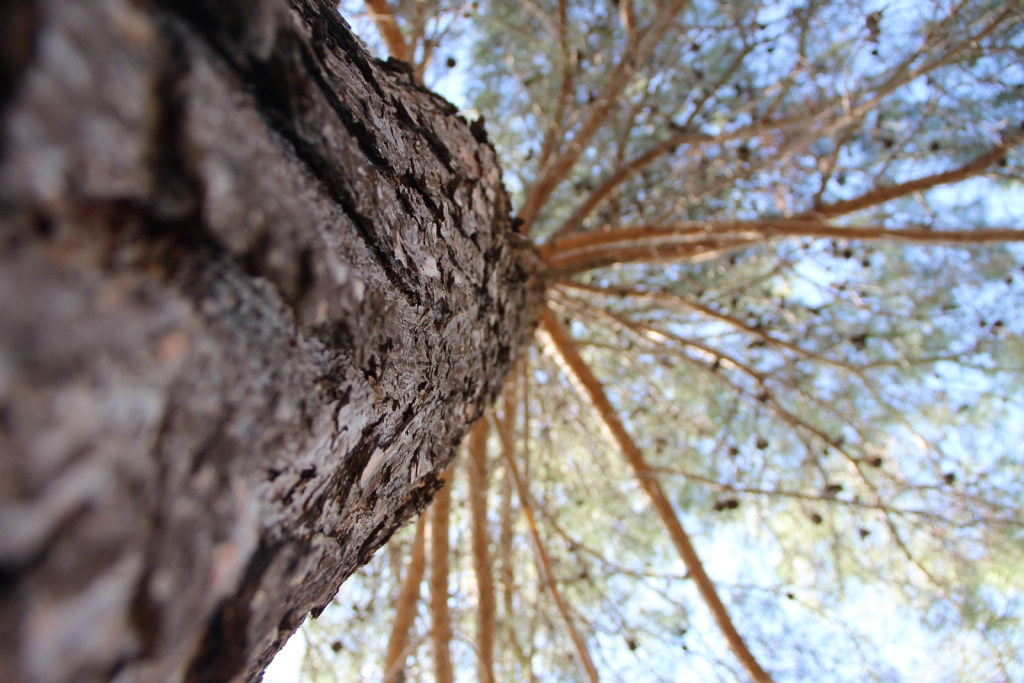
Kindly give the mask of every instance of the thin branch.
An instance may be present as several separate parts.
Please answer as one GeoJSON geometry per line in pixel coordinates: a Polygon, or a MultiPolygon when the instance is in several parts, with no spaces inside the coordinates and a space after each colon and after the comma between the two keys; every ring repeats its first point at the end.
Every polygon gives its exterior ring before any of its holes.
{"type": "Polygon", "coordinates": [[[693,142],[716,141],[721,138],[694,132],[677,132],[638,157],[617,169],[583,201],[553,235],[553,240],[576,232],[586,218],[616,189],[636,173],[664,156],[673,152],[681,145],[693,142]]]}
{"type": "Polygon", "coordinates": [[[633,569],[608,559],[604,554],[583,542],[581,538],[574,537],[562,526],[554,513],[542,504],[538,502],[537,506],[541,516],[550,526],[570,547],[580,551],[589,556],[605,567],[612,573],[627,576],[638,579],[658,579],[674,581],[685,580],[690,577],[683,575],[662,573],[654,571],[649,567],[642,571],[633,569]]]}
{"type": "Polygon", "coordinates": [[[371,11],[371,15],[383,40],[391,56],[402,61],[409,61],[409,48],[398,26],[395,13],[386,0],[365,0],[366,4],[371,11]]]}
{"type": "Polygon", "coordinates": [[[863,502],[859,498],[850,499],[838,498],[821,492],[809,493],[796,490],[778,489],[744,486],[719,481],[694,472],[676,467],[658,467],[651,470],[656,474],[681,477],[721,493],[778,498],[788,498],[819,503],[826,505],[834,505],[873,511],[881,511],[901,516],[927,519],[939,523],[962,528],[967,528],[983,524],[1015,523],[1014,519],[986,518],[976,518],[964,521],[921,509],[906,509],[893,507],[883,502],[863,502]]]}
{"type": "Polygon", "coordinates": [[[448,607],[449,551],[449,530],[451,495],[451,476],[450,471],[444,475],[445,483],[437,493],[431,507],[431,518],[430,585],[432,622],[431,635],[435,667],[435,680],[439,683],[453,683],[454,675],[451,659],[450,644],[452,636],[450,616],[448,607]]]}
{"type": "MultiPolygon", "coordinates": [[[[510,435],[495,422],[495,427],[502,441],[504,459],[509,472],[516,487],[522,511],[530,529],[545,585],[549,591],[575,647],[578,656],[591,683],[597,683],[599,676],[585,643],[576,628],[574,620],[558,588],[554,575],[551,561],[538,529],[530,501],[529,493],[516,465],[510,435]]],[[[489,412],[488,417],[493,420],[493,415],[489,412]]]]}
{"type": "Polygon", "coordinates": [[[833,150],[827,155],[823,157],[819,157],[818,165],[821,176],[819,184],[819,188],[812,201],[812,206],[819,207],[822,205],[822,198],[829,182],[837,166],[838,160],[843,148],[853,134],[854,128],[851,126],[842,131],[835,142],[833,150]]]}
{"type": "Polygon", "coordinates": [[[641,451],[626,430],[608,399],[603,388],[579,354],[573,341],[551,310],[546,308],[542,322],[543,341],[581,396],[588,399],[598,418],[606,437],[623,454],[662,521],[704,600],[733,652],[753,679],[759,683],[769,683],[773,680],[758,663],[739,634],[671,504],[665,496],[655,475],[644,459],[641,451]]]}
{"type": "MultiPolygon", "coordinates": [[[[638,172],[666,155],[674,152],[679,146],[692,143],[722,143],[730,140],[748,137],[770,130],[780,130],[792,125],[794,121],[763,121],[740,129],[714,136],[684,129],[678,131],[628,163],[619,167],[578,206],[573,213],[559,228],[551,238],[555,239],[576,232],[588,216],[617,188],[638,172]]],[[[816,113],[809,116],[800,116],[801,120],[814,117],[816,113]]],[[[731,76],[735,69],[730,69],[726,74],[731,76]]],[[[741,58],[734,64],[738,68],[741,58]]]]}
{"type": "Polygon", "coordinates": [[[1004,136],[1003,140],[992,148],[972,161],[955,169],[894,185],[877,188],[853,199],[840,201],[818,207],[808,212],[805,216],[822,218],[842,215],[879,205],[883,203],[942,185],[952,184],[983,173],[1005,155],[1007,151],[1024,138],[1024,129],[1020,129],[1004,136]]]}
{"type": "Polygon", "coordinates": [[[423,578],[425,567],[425,516],[420,516],[417,521],[410,562],[396,605],[396,613],[386,651],[384,667],[385,674],[384,683],[400,683],[404,669],[404,659],[408,654],[409,632],[416,615],[421,583],[423,578]]]}
{"type": "Polygon", "coordinates": [[[635,10],[633,0],[619,0],[618,4],[619,8],[619,18],[627,34],[630,41],[635,40],[636,32],[636,25],[635,10]]]}
{"type": "MultiPolygon", "coordinates": [[[[513,596],[514,592],[514,568],[512,562],[513,523],[512,484],[509,473],[505,472],[502,482],[500,514],[501,525],[498,543],[498,557],[501,569],[500,574],[503,591],[504,615],[506,620],[510,620],[514,614],[513,596]]],[[[511,621],[505,622],[511,627],[511,621]]]]}
{"type": "MultiPolygon", "coordinates": [[[[513,537],[515,520],[513,514],[512,492],[513,486],[509,471],[505,467],[502,477],[500,495],[500,530],[497,545],[497,558],[500,567],[499,574],[502,589],[503,609],[503,618],[501,623],[514,656],[524,671],[531,671],[530,663],[519,642],[516,624],[516,612],[514,603],[515,587],[515,579],[513,559],[513,537]]],[[[510,433],[515,433],[519,400],[520,374],[528,372],[529,357],[523,357],[518,362],[506,382],[503,398],[503,428],[510,433]]],[[[526,382],[522,383],[525,390],[526,382]]]]}
{"type": "Polygon", "coordinates": [[[487,523],[487,490],[488,486],[487,455],[488,423],[486,419],[480,419],[469,435],[469,458],[467,464],[469,476],[473,562],[478,592],[477,636],[478,674],[480,683],[494,683],[494,648],[495,602],[487,523]]]}
{"type": "Polygon", "coordinates": [[[662,5],[649,26],[637,35],[637,40],[628,42],[617,64],[608,77],[603,91],[574,135],[566,150],[557,156],[539,171],[537,178],[526,194],[526,199],[518,214],[523,224],[521,230],[528,233],[542,209],[559,185],[567,176],[594,136],[599,132],[613,107],[620,101],[621,93],[631,81],[637,66],[644,63],[653,52],[673,23],[675,17],[686,3],[681,0],[673,0],[662,5]]]}
{"type": "Polygon", "coordinates": [[[670,261],[685,258],[701,260],[725,250],[731,250],[786,237],[833,238],[862,241],[892,240],[920,244],[974,244],[1024,242],[1024,230],[1003,228],[968,230],[935,230],[919,226],[896,229],[877,227],[854,228],[833,225],[825,220],[810,218],[783,218],[772,220],[736,221],[688,221],[669,224],[645,225],[598,233],[590,232],[571,235],[540,246],[540,252],[548,267],[547,278],[563,277],[618,263],[670,261]]]}
{"type": "Polygon", "coordinates": [[[750,325],[745,322],[714,310],[698,302],[667,291],[647,289],[601,287],[569,281],[558,282],[556,287],[612,297],[646,299],[670,303],[697,312],[710,318],[724,322],[775,346],[788,350],[802,357],[845,370],[861,377],[861,373],[856,369],[843,362],[825,357],[804,349],[797,345],[770,335],[764,330],[750,325]]]}
{"type": "Polygon", "coordinates": [[[408,656],[416,651],[422,642],[422,636],[418,635],[400,652],[396,661],[389,669],[385,670],[381,681],[400,683],[403,679],[406,660],[408,656]]]}
{"type": "Polygon", "coordinates": [[[571,59],[568,47],[567,0],[559,0],[558,7],[558,32],[563,72],[561,85],[555,110],[549,122],[548,128],[543,141],[537,167],[543,169],[547,163],[553,150],[560,145],[563,132],[562,123],[568,103],[573,91],[574,81],[575,60],[571,59]]]}
{"type": "MultiPolygon", "coordinates": [[[[765,402],[770,410],[795,429],[803,429],[844,456],[850,466],[852,473],[863,483],[874,500],[872,507],[881,513],[896,543],[910,563],[918,569],[938,588],[945,593],[945,588],[920,562],[903,542],[890,516],[890,509],[883,504],[881,497],[876,488],[863,474],[860,469],[860,462],[818,428],[784,408],[776,399],[765,393],[765,402]]],[[[691,363],[725,383],[739,394],[748,396],[751,401],[761,401],[710,370],[702,363],[686,358],[691,363]]],[[[763,377],[749,368],[733,362],[736,367],[752,378],[762,390],[767,391],[763,377]]],[[[641,328],[644,326],[618,319],[622,323],[641,328]]],[[[691,342],[676,338],[686,345],[697,346],[691,342]]],[[[645,476],[654,476],[654,470],[649,469],[645,476]]],[[[675,336],[661,331],[664,336],[675,336]]],[[[606,311],[600,312],[615,317],[606,311]]]]}

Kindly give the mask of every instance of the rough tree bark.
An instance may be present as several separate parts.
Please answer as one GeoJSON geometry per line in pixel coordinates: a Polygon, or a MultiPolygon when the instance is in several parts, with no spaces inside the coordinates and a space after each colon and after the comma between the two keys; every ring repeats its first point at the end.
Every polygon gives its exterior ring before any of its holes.
{"type": "Polygon", "coordinates": [[[83,681],[218,681],[255,679],[308,612],[318,615],[344,580],[429,500],[456,445],[500,389],[504,375],[532,334],[542,297],[532,248],[514,232],[496,158],[481,129],[466,125],[451,105],[416,85],[405,65],[371,60],[330,2],[319,0],[174,1],[24,0],[0,5],[0,436],[0,670],[11,683],[83,681]]]}

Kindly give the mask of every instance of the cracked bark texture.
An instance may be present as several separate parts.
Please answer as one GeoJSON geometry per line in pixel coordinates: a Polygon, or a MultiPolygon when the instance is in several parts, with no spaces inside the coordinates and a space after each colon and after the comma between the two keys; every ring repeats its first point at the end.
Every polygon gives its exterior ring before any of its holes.
{"type": "Polygon", "coordinates": [[[542,298],[533,248],[513,230],[497,160],[480,127],[469,127],[450,104],[417,86],[405,64],[372,60],[330,2],[269,0],[131,2],[127,0],[18,0],[0,8],[0,112],[0,670],[11,683],[255,680],[307,613],[319,614],[345,579],[430,500],[458,442],[496,395],[519,350],[531,339],[542,298]]]}

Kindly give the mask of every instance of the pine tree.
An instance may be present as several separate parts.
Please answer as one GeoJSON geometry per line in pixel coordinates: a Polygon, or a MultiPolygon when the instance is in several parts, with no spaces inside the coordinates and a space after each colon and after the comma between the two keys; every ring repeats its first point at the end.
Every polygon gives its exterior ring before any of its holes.
{"type": "MultiPolygon", "coordinates": [[[[479,496],[480,475],[456,475],[451,517],[455,670],[485,672],[473,638],[486,631],[477,604],[496,603],[495,680],[698,680],[904,680],[1014,680],[1021,676],[1021,363],[1019,218],[1024,99],[1020,6],[993,1],[887,6],[852,3],[562,2],[370,3],[342,8],[368,42],[395,55],[397,39],[428,85],[454,67],[502,160],[521,231],[536,242],[544,261],[548,303],[535,346],[523,358],[482,430],[490,431],[488,516],[492,582],[471,578],[479,513],[460,503],[479,496]],[[937,648],[921,669],[885,647],[889,637],[937,648]],[[863,604],[882,610],[898,625],[885,632],[863,604]]],[[[372,630],[352,632],[352,615],[387,622],[388,556],[380,555],[342,590],[340,605],[306,627],[307,673],[368,675],[380,665],[372,630]],[[341,638],[339,653],[323,649],[327,638],[341,638]]],[[[424,646],[407,659],[410,679],[432,680],[432,659],[424,646]]],[[[399,557],[408,542],[402,534],[391,541],[399,557]]],[[[415,633],[430,629],[426,611],[415,633]]]]}

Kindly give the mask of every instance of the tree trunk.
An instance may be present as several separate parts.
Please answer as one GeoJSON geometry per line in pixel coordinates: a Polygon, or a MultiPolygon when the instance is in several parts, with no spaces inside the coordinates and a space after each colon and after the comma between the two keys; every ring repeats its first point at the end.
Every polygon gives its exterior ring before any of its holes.
{"type": "Polygon", "coordinates": [[[518,352],[530,340],[542,297],[533,249],[513,230],[495,156],[480,128],[465,125],[451,105],[415,84],[405,64],[370,59],[330,1],[310,0],[189,1],[27,0],[0,5],[0,454],[0,670],[11,683],[254,680],[309,611],[319,615],[344,580],[429,500],[458,442],[496,395],[518,352]]]}

